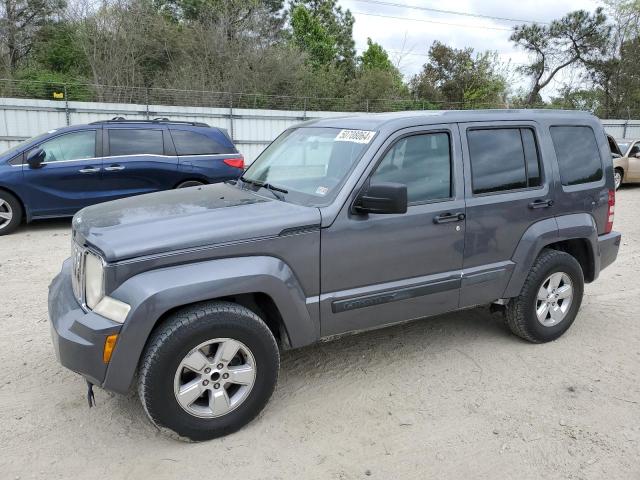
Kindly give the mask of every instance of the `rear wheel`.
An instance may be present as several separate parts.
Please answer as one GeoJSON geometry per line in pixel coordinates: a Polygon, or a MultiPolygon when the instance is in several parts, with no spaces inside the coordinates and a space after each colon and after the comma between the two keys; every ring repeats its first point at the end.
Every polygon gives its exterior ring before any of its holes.
{"type": "Polygon", "coordinates": [[[574,257],[564,252],[545,248],[537,258],[523,286],[519,296],[514,299],[507,305],[506,314],[506,321],[512,332],[524,339],[537,344],[554,340],[561,336],[571,325],[576,317],[583,297],[584,285],[583,273],[580,265],[574,257]]]}
{"type": "Polygon", "coordinates": [[[0,236],[8,234],[14,231],[20,224],[22,220],[23,214],[22,206],[15,196],[7,192],[0,190],[0,236]]]}
{"type": "Polygon", "coordinates": [[[622,169],[618,168],[617,167],[614,171],[615,190],[618,190],[622,184],[623,179],[624,177],[624,173],[622,169]]]}
{"type": "Polygon", "coordinates": [[[178,189],[204,185],[204,183],[199,181],[194,180],[190,180],[180,183],[176,188],[178,189]]]}
{"type": "Polygon", "coordinates": [[[209,302],[189,307],[175,313],[153,334],[143,356],[138,383],[139,396],[150,419],[158,426],[167,428],[184,437],[194,440],[207,440],[234,432],[252,420],[266,405],[276,385],[279,366],[279,353],[275,338],[267,326],[256,314],[244,307],[228,302],[209,302]]]}

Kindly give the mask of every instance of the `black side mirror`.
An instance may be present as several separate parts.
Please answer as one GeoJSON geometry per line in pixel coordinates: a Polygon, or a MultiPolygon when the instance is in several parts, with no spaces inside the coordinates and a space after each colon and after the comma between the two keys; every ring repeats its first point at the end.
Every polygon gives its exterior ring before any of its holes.
{"type": "Polygon", "coordinates": [[[354,210],[358,213],[397,214],[407,213],[407,185],[396,183],[379,183],[369,185],[358,197],[354,205],[354,210]]]}
{"type": "Polygon", "coordinates": [[[46,153],[43,149],[39,148],[35,148],[29,152],[26,159],[29,166],[34,169],[40,168],[46,157],[46,153]]]}

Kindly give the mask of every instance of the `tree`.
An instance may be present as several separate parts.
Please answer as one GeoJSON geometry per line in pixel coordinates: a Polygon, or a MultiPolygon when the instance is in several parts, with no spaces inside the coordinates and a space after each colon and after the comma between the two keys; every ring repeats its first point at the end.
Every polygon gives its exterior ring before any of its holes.
{"type": "Polygon", "coordinates": [[[532,86],[527,96],[526,103],[532,105],[541,101],[540,93],[556,76],[560,72],[570,66],[585,66],[598,55],[604,53],[610,33],[610,28],[606,23],[606,17],[601,7],[592,14],[582,10],[572,12],[558,20],[552,21],[549,25],[531,24],[526,24],[515,26],[510,39],[518,46],[534,56],[532,64],[521,67],[520,71],[531,78],[532,86]]]}
{"type": "Polygon", "coordinates": [[[0,46],[5,52],[5,64],[12,73],[17,69],[21,61],[27,57],[32,50],[35,38],[39,30],[50,18],[54,13],[61,13],[65,5],[64,0],[0,0],[0,46]]]}
{"type": "Polygon", "coordinates": [[[352,74],[355,63],[355,43],[353,39],[353,26],[355,19],[349,10],[343,11],[341,7],[337,5],[337,0],[292,0],[289,12],[292,40],[300,49],[308,53],[312,63],[316,66],[333,63],[340,67],[348,74],[352,74]]]}
{"type": "Polygon", "coordinates": [[[496,54],[492,52],[474,53],[473,48],[455,49],[435,40],[429,50],[428,61],[424,66],[422,71],[411,79],[410,87],[414,96],[423,100],[444,102],[453,106],[460,106],[490,104],[495,104],[504,101],[507,83],[496,54]]]}

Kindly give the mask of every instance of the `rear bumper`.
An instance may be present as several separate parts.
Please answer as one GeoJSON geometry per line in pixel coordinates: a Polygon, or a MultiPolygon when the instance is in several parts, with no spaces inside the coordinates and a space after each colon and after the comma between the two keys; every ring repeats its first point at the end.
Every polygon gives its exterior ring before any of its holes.
{"type": "Polygon", "coordinates": [[[58,361],[67,368],[78,373],[93,383],[102,386],[106,374],[107,366],[103,361],[103,354],[104,344],[107,336],[119,333],[121,325],[91,312],[85,312],[77,302],[72,290],[70,260],[66,260],[63,265],[62,270],[51,283],[49,290],[48,305],[52,340],[58,361]]]}
{"type": "Polygon", "coordinates": [[[616,260],[621,242],[621,233],[615,231],[608,234],[598,236],[598,252],[600,259],[600,271],[610,265],[616,260]]]}

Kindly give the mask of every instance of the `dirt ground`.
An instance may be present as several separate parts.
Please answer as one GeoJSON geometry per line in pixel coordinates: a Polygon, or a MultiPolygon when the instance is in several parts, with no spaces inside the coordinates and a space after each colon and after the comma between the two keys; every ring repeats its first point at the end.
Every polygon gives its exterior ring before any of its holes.
{"type": "Polygon", "coordinates": [[[47,286],[69,252],[69,221],[37,222],[0,241],[0,479],[200,478],[275,479],[437,478],[512,479],[640,479],[640,187],[625,187],[619,192],[615,227],[625,235],[617,263],[603,272],[598,282],[587,287],[585,300],[575,325],[559,340],[545,345],[530,345],[509,334],[498,315],[490,315],[485,308],[437,317],[285,353],[277,390],[264,412],[243,430],[226,438],[198,444],[183,443],[163,436],[148,422],[136,396],[115,396],[96,389],[97,408],[88,409],[84,380],[58,365],[51,347],[46,303],[47,286]]]}

